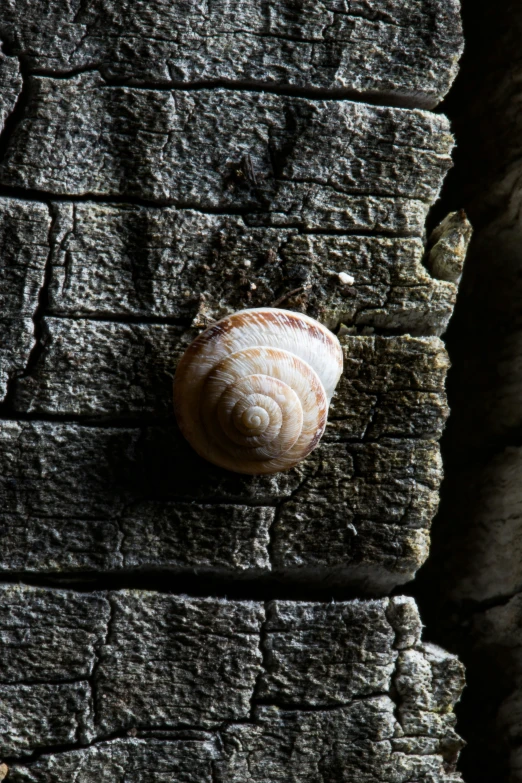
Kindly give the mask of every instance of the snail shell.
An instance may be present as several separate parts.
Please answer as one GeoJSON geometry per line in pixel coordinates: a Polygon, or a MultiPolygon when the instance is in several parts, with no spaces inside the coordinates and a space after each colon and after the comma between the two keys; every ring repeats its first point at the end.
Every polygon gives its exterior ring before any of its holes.
{"type": "Polygon", "coordinates": [[[174,405],[177,421],[184,436],[201,456],[225,469],[248,474],[267,474],[287,470],[307,456],[318,443],[325,429],[329,404],[343,368],[342,349],[336,337],[318,322],[302,314],[271,308],[260,308],[240,311],[217,322],[200,335],[189,347],[179,363],[174,380],[174,405]]]}

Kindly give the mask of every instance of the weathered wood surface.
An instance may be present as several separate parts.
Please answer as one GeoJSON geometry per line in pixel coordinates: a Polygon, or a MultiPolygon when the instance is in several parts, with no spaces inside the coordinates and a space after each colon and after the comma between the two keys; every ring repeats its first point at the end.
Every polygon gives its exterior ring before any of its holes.
{"type": "Polygon", "coordinates": [[[0,251],[2,261],[0,267],[0,325],[2,337],[0,344],[0,400],[6,396],[9,379],[25,370],[34,342],[34,317],[38,304],[39,295],[44,283],[45,267],[49,252],[48,235],[51,223],[49,208],[46,204],[0,199],[0,251]]]}
{"type": "Polygon", "coordinates": [[[425,221],[451,163],[452,137],[445,116],[428,112],[449,88],[462,47],[456,1],[322,3],[123,3],[0,3],[0,33],[4,46],[0,117],[7,118],[0,146],[1,295],[7,302],[1,354],[0,501],[2,505],[0,570],[8,580],[43,580],[50,588],[5,585],[0,588],[0,739],[9,781],[53,783],[135,780],[226,783],[294,781],[360,783],[458,783],[453,707],[464,682],[455,657],[420,641],[420,620],[413,600],[399,597],[316,603],[179,596],[136,589],[140,579],[153,587],[207,584],[222,595],[246,578],[256,594],[289,590],[332,587],[381,596],[411,578],[428,553],[430,521],[436,510],[441,472],[438,442],[447,413],[444,388],[448,360],[441,339],[451,314],[469,228],[461,217],[444,226],[426,252],[425,221]],[[310,314],[341,334],[347,365],[322,445],[290,473],[253,478],[227,473],[203,462],[180,437],[171,412],[171,382],[176,360],[197,330],[234,309],[278,305],[310,314]],[[56,589],[57,580],[91,579],[79,592],[56,589]],[[134,589],[95,590],[100,581],[134,589]]]}
{"type": "Polygon", "coordinates": [[[321,604],[272,601],[267,604],[211,598],[192,598],[134,591],[87,594],[10,585],[0,590],[2,707],[0,713],[3,755],[9,759],[9,779],[33,781],[97,780],[100,773],[112,780],[116,774],[131,776],[144,767],[153,782],[175,773],[183,780],[235,781],[252,780],[349,780],[382,780],[406,783],[413,771],[418,781],[455,781],[454,764],[461,742],[454,733],[451,709],[463,686],[463,670],[456,658],[420,641],[420,621],[413,599],[400,598],[321,604]]]}
{"type": "Polygon", "coordinates": [[[3,492],[4,509],[2,571],[108,570],[151,566],[218,571],[240,576],[257,569],[298,579],[359,585],[361,589],[381,592],[410,579],[427,555],[429,522],[437,507],[440,466],[439,452],[431,443],[385,442],[367,446],[324,444],[305,465],[287,476],[270,480],[245,479],[204,468],[174,432],[154,427],[146,430],[77,427],[65,424],[5,422],[2,428],[3,492]]]}
{"type": "MultiPolygon", "coordinates": [[[[301,284],[290,303],[332,325],[342,320],[349,329],[438,332],[445,326],[457,290],[454,282],[433,280],[421,263],[421,240],[307,235],[270,229],[246,229],[240,218],[208,216],[184,210],[63,203],[51,204],[52,230],[47,211],[35,238],[49,245],[38,257],[42,277],[46,268],[47,316],[39,315],[37,340],[23,370],[12,356],[9,404],[14,416],[27,413],[37,421],[1,424],[4,453],[4,554],[0,568],[8,572],[105,571],[158,567],[247,575],[261,574],[353,584],[381,591],[409,580],[427,556],[429,526],[436,509],[441,473],[437,442],[447,414],[444,389],[447,360],[442,343],[434,337],[344,335],[346,370],[333,407],[325,444],[308,461],[287,475],[252,479],[227,476],[198,459],[180,437],[172,420],[171,383],[176,362],[195,332],[177,323],[206,324],[209,319],[249,304],[267,304],[301,284]],[[347,269],[357,278],[353,286],[342,285],[338,274],[347,269]],[[67,417],[69,422],[38,423],[38,417],[67,417]],[[373,284],[375,268],[382,283],[373,284]],[[377,266],[384,256],[389,268],[377,266]],[[19,450],[20,437],[28,446],[19,450]]],[[[32,217],[39,203],[3,199],[5,232],[12,237],[13,215],[32,217]]],[[[18,277],[15,292],[38,305],[37,292],[18,277]]],[[[19,231],[10,252],[29,253],[27,236],[19,231]]],[[[467,229],[464,224],[457,234],[466,241],[467,229]]]]}
{"type": "Polygon", "coordinates": [[[360,328],[366,326],[393,332],[436,334],[444,333],[455,302],[456,282],[430,275],[423,264],[424,243],[421,237],[356,236],[313,233],[304,235],[296,229],[254,228],[245,225],[246,217],[209,215],[190,210],[90,203],[53,203],[56,222],[51,241],[51,271],[48,312],[54,315],[145,319],[156,318],[189,319],[198,327],[242,307],[280,304],[290,309],[301,309],[333,328],[339,323],[360,328]],[[338,275],[343,271],[355,278],[352,285],[343,284],[338,275]]]}
{"type": "Polygon", "coordinates": [[[0,51],[0,127],[3,128],[6,121],[12,112],[21,93],[23,84],[18,58],[7,57],[4,52],[0,51]]]}
{"type": "MultiPolygon", "coordinates": [[[[142,417],[149,415],[170,415],[172,407],[172,375],[179,359],[194,336],[194,331],[183,327],[160,324],[109,322],[87,319],[51,318],[42,319],[43,349],[31,370],[13,383],[13,404],[16,411],[95,418],[142,417]]],[[[346,366],[337,391],[328,427],[328,439],[375,440],[385,436],[427,438],[440,436],[446,413],[444,383],[449,361],[440,338],[401,336],[396,337],[343,335],[340,339],[344,352],[346,366]]]]}
{"type": "Polygon", "coordinates": [[[192,452],[171,421],[140,426],[140,417],[170,414],[172,369],[186,342],[186,333],[179,327],[49,319],[44,322],[46,346],[32,372],[15,384],[13,397],[15,410],[86,418],[85,424],[27,421],[2,423],[2,503],[4,511],[3,546],[0,568],[5,571],[108,570],[155,566],[207,569],[230,573],[271,572],[292,577],[358,583],[366,590],[383,589],[409,579],[427,555],[429,523],[436,510],[441,472],[437,441],[447,413],[444,386],[447,358],[441,341],[435,338],[345,336],[346,367],[323,444],[309,459],[288,473],[262,477],[237,476],[209,466],[192,452]],[[134,427],[116,427],[117,416],[138,418],[134,427]],[[115,422],[108,426],[92,425],[107,415],[115,422]]]}
{"type": "Polygon", "coordinates": [[[97,69],[108,79],[188,85],[209,82],[227,82],[238,85],[287,86],[315,90],[380,94],[403,104],[434,107],[446,93],[454,77],[462,45],[459,5],[455,0],[429,0],[425,2],[385,0],[373,3],[342,1],[334,5],[324,2],[281,0],[269,3],[263,0],[246,4],[236,0],[187,4],[181,1],[154,3],[94,2],[77,7],[63,0],[36,3],[26,0],[2,3],[2,33],[11,53],[23,59],[32,70],[57,73],[86,68],[97,69]]]}
{"type": "Polygon", "coordinates": [[[199,209],[239,210],[255,224],[312,229],[366,230],[419,235],[423,230],[426,214],[451,163],[452,138],[446,117],[419,110],[408,111],[344,101],[326,101],[221,89],[190,91],[108,87],[99,76],[83,74],[66,79],[31,76],[24,115],[9,139],[0,170],[0,183],[57,194],[132,197],[199,209]]]}
{"type": "Polygon", "coordinates": [[[0,237],[3,261],[0,293],[4,339],[0,351],[0,377],[4,396],[9,378],[23,373],[34,345],[32,319],[36,311],[47,267],[46,310],[51,315],[77,317],[88,316],[106,319],[173,319],[200,327],[221,316],[245,306],[269,306],[277,304],[304,311],[332,327],[341,322],[350,328],[439,335],[446,328],[456,297],[456,282],[432,278],[422,264],[424,246],[421,238],[399,238],[313,234],[301,235],[297,229],[247,228],[242,217],[223,217],[170,208],[101,205],[90,202],[53,204],[0,197],[0,237]],[[355,278],[353,285],[343,284],[338,276],[343,271],[355,278]]]}

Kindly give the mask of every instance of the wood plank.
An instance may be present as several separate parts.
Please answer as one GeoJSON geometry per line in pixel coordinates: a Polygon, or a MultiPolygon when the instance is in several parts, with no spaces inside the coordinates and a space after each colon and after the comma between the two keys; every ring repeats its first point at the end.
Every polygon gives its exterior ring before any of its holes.
{"type": "MultiPolygon", "coordinates": [[[[105,624],[104,636],[96,648],[96,660],[80,705],[62,700],[64,728],[76,728],[78,707],[89,715],[83,737],[66,739],[58,749],[43,744],[50,739],[43,724],[49,706],[35,700],[42,684],[20,686],[11,713],[11,726],[18,726],[29,705],[34,706],[31,728],[42,722],[43,729],[32,733],[32,749],[46,748],[27,763],[16,732],[3,734],[4,747],[11,747],[9,776],[12,780],[54,783],[81,773],[86,782],[103,775],[126,774],[150,764],[152,779],[158,783],[174,770],[181,779],[230,782],[275,780],[344,781],[347,768],[365,783],[386,772],[386,779],[405,783],[412,768],[418,778],[446,783],[460,779],[453,772],[460,741],[454,733],[452,707],[463,686],[462,668],[454,657],[420,641],[421,622],[413,599],[398,598],[328,604],[273,601],[265,608],[262,603],[211,598],[194,598],[127,590],[93,594],[8,585],[0,589],[0,618],[19,632],[13,649],[23,651],[15,678],[28,678],[41,651],[45,660],[84,657],[84,668],[91,665],[91,641],[105,624]],[[69,636],[46,632],[57,600],[63,602],[69,636]],[[94,610],[95,601],[103,606],[103,622],[94,610]],[[17,620],[12,610],[21,604],[24,611],[17,620]]],[[[0,636],[0,649],[11,652],[13,639],[0,636]]],[[[64,688],[52,682],[42,687],[64,688]]],[[[70,678],[78,671],[72,664],[70,678]]]]}
{"type": "MultiPolygon", "coordinates": [[[[14,388],[14,405],[16,411],[95,418],[102,417],[163,417],[172,415],[172,378],[179,359],[194,336],[194,332],[177,326],[157,324],[131,324],[82,319],[45,318],[43,322],[45,332],[44,349],[31,371],[17,382],[14,388]]],[[[449,362],[442,341],[433,337],[372,337],[344,335],[340,338],[344,351],[345,369],[334,399],[328,429],[328,437],[349,439],[376,438],[390,436],[439,437],[447,415],[444,382],[449,362]]]]}
{"type": "Polygon", "coordinates": [[[439,339],[451,313],[460,269],[441,247],[424,254],[425,219],[451,163],[453,140],[445,117],[429,112],[452,82],[462,41],[456,0],[357,0],[339,5],[283,0],[168,2],[13,0],[1,12],[5,59],[0,58],[0,119],[7,117],[1,143],[0,192],[29,199],[3,199],[0,218],[10,270],[1,288],[13,303],[14,335],[7,333],[0,443],[1,569],[7,584],[0,586],[0,752],[0,779],[38,783],[133,780],[233,783],[339,782],[458,783],[455,765],[461,742],[454,731],[453,707],[462,687],[462,669],[454,657],[421,642],[419,614],[411,598],[361,598],[336,604],[171,595],[180,585],[246,595],[320,595],[320,588],[349,588],[349,594],[381,596],[411,579],[425,558],[441,475],[438,439],[447,413],[443,388],[447,359],[439,339]],[[195,329],[238,307],[277,303],[309,313],[345,334],[347,369],[326,438],[310,458],[286,474],[250,478],[213,468],[197,457],[177,431],[169,405],[172,364],[195,329]],[[23,579],[53,587],[26,587],[23,579]],[[107,585],[134,586],[108,592],[107,585]]]}
{"type": "Polygon", "coordinates": [[[212,216],[168,208],[118,207],[88,203],[52,205],[52,218],[46,203],[8,198],[0,198],[0,297],[4,338],[0,351],[0,385],[5,397],[9,381],[24,376],[31,351],[38,343],[38,353],[51,335],[35,337],[35,317],[48,259],[50,264],[46,288],[47,310],[58,315],[91,315],[104,318],[179,319],[201,327],[213,319],[243,307],[273,305],[283,297],[283,306],[306,312],[332,327],[341,323],[359,329],[407,330],[414,334],[438,334],[446,328],[456,294],[456,283],[433,279],[422,265],[423,247],[421,240],[310,235],[300,237],[294,230],[248,229],[241,218],[212,216]],[[343,285],[338,276],[342,270],[354,276],[354,285],[343,285]],[[226,259],[227,275],[222,274],[221,262],[226,259]]]}
{"type": "MultiPolygon", "coordinates": [[[[342,337],[346,355],[346,370],[337,393],[323,446],[304,463],[288,473],[270,477],[242,477],[224,473],[196,456],[172,423],[125,429],[11,422],[3,428],[9,477],[5,485],[4,569],[52,572],[60,569],[104,571],[160,567],[180,573],[190,568],[221,575],[271,574],[322,582],[321,568],[328,568],[328,581],[381,590],[409,579],[426,557],[429,524],[437,506],[437,492],[441,477],[439,451],[434,439],[439,437],[447,414],[443,384],[448,360],[442,342],[436,338],[346,336],[342,337]],[[37,463],[17,446],[21,436],[29,453],[41,453],[37,463]],[[44,460],[44,482],[38,476],[44,460]]],[[[135,416],[172,414],[172,368],[191,335],[180,327],[48,318],[46,347],[33,373],[18,382],[14,397],[17,409],[33,413],[84,416],[90,421],[100,417],[135,416]]]]}
{"type": "Polygon", "coordinates": [[[60,194],[132,197],[206,210],[240,211],[251,216],[251,224],[319,230],[367,231],[422,235],[427,211],[439,192],[444,175],[450,166],[453,141],[445,116],[417,110],[408,111],[342,101],[313,101],[285,96],[217,89],[192,92],[106,87],[100,77],[83,74],[69,79],[33,78],[25,114],[10,137],[5,156],[0,166],[0,184],[60,194]]]}
{"type": "Polygon", "coordinates": [[[327,568],[330,583],[347,583],[381,591],[410,578],[426,557],[429,525],[437,506],[437,492],[441,477],[438,439],[447,414],[444,390],[447,356],[439,338],[343,336],[347,367],[337,393],[324,444],[308,460],[290,472],[271,477],[243,477],[225,473],[198,458],[171,423],[139,425],[144,414],[172,416],[172,368],[191,335],[180,327],[48,318],[46,347],[32,373],[17,383],[14,400],[18,410],[47,415],[84,416],[91,422],[100,417],[137,416],[136,428],[120,429],[56,423],[6,422],[3,431],[6,456],[4,559],[1,568],[15,571],[98,570],[161,567],[180,573],[192,568],[220,575],[271,574],[322,582],[321,568],[327,568]],[[19,452],[20,437],[27,445],[19,452]]]}
{"type": "Polygon", "coordinates": [[[334,329],[341,321],[348,326],[367,327],[420,334],[439,334],[445,331],[455,301],[457,286],[454,281],[438,280],[423,266],[424,242],[419,238],[401,238],[325,235],[299,235],[296,229],[250,228],[241,217],[208,215],[186,210],[78,202],[57,204],[48,312],[55,315],[188,319],[200,327],[235,310],[256,306],[272,306],[279,301],[286,308],[303,311],[334,329]],[[343,284],[338,275],[343,271],[355,279],[352,285],[343,284]]]}
{"type": "Polygon", "coordinates": [[[246,477],[211,467],[198,458],[173,427],[116,428],[79,426],[72,424],[4,421],[1,430],[3,545],[0,567],[4,572],[117,571],[133,568],[164,567],[180,574],[192,569],[229,577],[261,573],[316,583],[354,584],[364,591],[384,592],[410,579],[427,555],[429,525],[437,507],[441,469],[438,445],[430,440],[386,439],[373,443],[327,442],[291,472],[268,477],[246,477]]]}
{"type": "Polygon", "coordinates": [[[433,107],[444,96],[456,74],[456,64],[463,45],[458,3],[453,0],[434,0],[427,2],[380,0],[369,5],[361,0],[349,3],[305,2],[297,6],[288,0],[242,3],[238,0],[217,3],[203,2],[188,6],[181,1],[151,5],[142,1],[127,5],[120,2],[94,2],[77,10],[64,0],[36,3],[26,0],[17,0],[3,8],[3,27],[13,53],[23,57],[31,69],[57,73],[90,67],[99,69],[106,78],[167,84],[222,82],[270,87],[285,85],[316,90],[379,94],[403,104],[433,107]]]}

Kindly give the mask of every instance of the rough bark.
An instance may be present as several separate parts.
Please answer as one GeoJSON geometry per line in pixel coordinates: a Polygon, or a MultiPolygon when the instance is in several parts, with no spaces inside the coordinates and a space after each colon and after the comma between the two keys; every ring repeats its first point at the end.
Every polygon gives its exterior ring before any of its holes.
{"type": "Polygon", "coordinates": [[[337,4],[280,2],[118,3],[0,3],[3,87],[0,91],[0,221],[2,326],[0,447],[1,549],[0,626],[0,751],[9,769],[7,780],[48,783],[133,780],[239,783],[246,780],[363,783],[456,783],[459,741],[452,709],[464,683],[458,659],[420,640],[421,621],[411,598],[382,596],[412,578],[428,553],[430,523],[437,506],[441,471],[438,441],[447,415],[444,384],[448,361],[441,337],[451,316],[470,228],[462,214],[447,220],[426,247],[424,222],[451,164],[452,138],[445,116],[430,112],[452,82],[462,43],[455,0],[337,4]],[[214,468],[194,454],[178,432],[171,409],[171,375],[187,343],[209,322],[242,307],[281,306],[311,314],[339,333],[347,364],[323,441],[309,458],[287,474],[250,478],[214,468]],[[325,602],[334,586],[344,600],[325,602]]]}

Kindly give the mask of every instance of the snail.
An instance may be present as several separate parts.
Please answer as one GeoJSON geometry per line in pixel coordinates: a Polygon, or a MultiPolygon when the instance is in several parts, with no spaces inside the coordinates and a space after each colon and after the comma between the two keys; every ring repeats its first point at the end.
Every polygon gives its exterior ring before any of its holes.
{"type": "Polygon", "coordinates": [[[318,443],[325,429],[329,404],[343,369],[343,356],[339,341],[327,328],[308,316],[276,308],[257,308],[237,312],[213,324],[190,345],[181,359],[174,376],[174,409],[181,432],[200,456],[217,465],[232,471],[249,474],[268,474],[288,470],[309,454],[318,443]]]}

